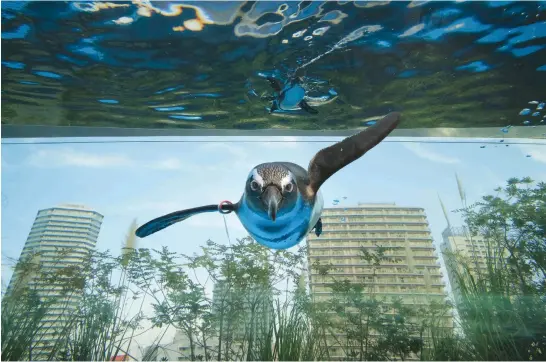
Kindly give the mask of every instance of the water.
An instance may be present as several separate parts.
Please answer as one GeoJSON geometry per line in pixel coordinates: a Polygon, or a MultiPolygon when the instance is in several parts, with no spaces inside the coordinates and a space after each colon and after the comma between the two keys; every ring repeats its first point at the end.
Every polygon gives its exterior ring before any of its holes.
{"type": "MultiPolygon", "coordinates": [[[[186,2],[3,2],[2,7],[2,124],[163,128],[230,129],[272,129],[334,130],[364,126],[390,111],[404,111],[405,121],[401,128],[474,127],[503,127],[522,124],[524,120],[517,116],[533,100],[543,101],[546,81],[546,5],[542,2],[302,2],[186,2]],[[299,110],[268,115],[262,96],[272,92],[263,76],[269,74],[285,78],[296,73],[303,75],[308,95],[320,113],[311,115],[299,110]]],[[[539,116],[530,122],[539,124],[539,116]]]]}
{"type": "MultiPolygon", "coordinates": [[[[109,360],[127,354],[138,359],[160,346],[147,360],[544,360],[546,325],[545,301],[546,129],[546,2],[214,2],[133,2],[2,2],[2,78],[1,215],[2,237],[2,360],[109,360]],[[286,251],[265,247],[270,236],[289,241],[280,225],[293,226],[305,236],[307,219],[318,214],[306,204],[296,215],[277,212],[277,228],[252,213],[217,213],[217,206],[238,202],[247,186],[256,191],[274,172],[254,176],[253,167],[264,162],[287,161],[306,167],[316,154],[361,127],[377,125],[382,115],[401,110],[404,120],[394,133],[360,158],[333,175],[319,188],[323,203],[320,226],[286,251]],[[284,82],[301,76],[306,101],[320,112],[316,115],[297,110],[268,113],[273,90],[267,82],[270,75],[284,82]],[[205,205],[204,212],[139,239],[134,230],[156,217],[205,205]],[[18,264],[40,296],[39,302],[24,288],[19,295],[8,292],[29,281],[13,271],[16,262],[37,251],[40,263],[18,264]],[[127,136],[137,128],[145,129],[148,137],[127,136]],[[229,129],[230,137],[204,132],[229,129]],[[63,290],[76,298],[66,305],[63,290]],[[156,128],[171,137],[157,137],[156,128]],[[64,330],[64,317],[73,323],[64,330]],[[203,132],[190,137],[188,130],[203,132]]],[[[301,199],[290,199],[290,178],[282,174],[283,202],[301,205],[301,199]]],[[[255,208],[257,198],[245,204],[255,208]]]]}

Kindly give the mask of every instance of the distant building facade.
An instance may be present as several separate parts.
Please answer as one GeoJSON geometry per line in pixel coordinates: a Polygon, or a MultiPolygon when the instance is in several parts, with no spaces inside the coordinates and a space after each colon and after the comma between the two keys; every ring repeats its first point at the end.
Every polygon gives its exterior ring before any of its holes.
{"type": "Polygon", "coordinates": [[[26,273],[20,268],[16,268],[7,289],[7,294],[15,293],[22,288],[29,288],[35,291],[40,298],[55,299],[55,303],[49,308],[35,339],[36,345],[33,359],[39,359],[40,353],[46,353],[50,345],[54,344],[69,315],[76,307],[81,299],[81,295],[75,294],[61,296],[61,290],[59,285],[53,285],[41,279],[37,274],[45,271],[50,272],[70,266],[79,266],[85,260],[88,253],[94,250],[103,220],[103,215],[84,206],[68,204],[38,211],[37,215],[20,256],[19,262],[28,261],[36,265],[36,273],[26,273]]]}
{"type": "MultiPolygon", "coordinates": [[[[220,353],[220,360],[241,360],[245,358],[248,346],[248,342],[261,343],[267,340],[267,330],[273,321],[273,293],[270,287],[252,286],[243,291],[236,287],[228,285],[225,281],[219,281],[214,285],[211,311],[214,319],[212,327],[204,341],[202,335],[194,336],[193,345],[193,352],[196,360],[217,360],[220,353]]],[[[164,360],[175,361],[191,361],[191,343],[186,333],[181,330],[177,330],[172,343],[159,345],[153,352],[148,346],[149,360],[160,361],[164,360]]]]}
{"type": "Polygon", "coordinates": [[[458,273],[465,273],[469,272],[475,278],[482,274],[487,272],[488,258],[498,259],[499,255],[503,253],[496,245],[489,245],[485,238],[481,235],[471,236],[467,227],[453,227],[449,226],[442,233],[443,239],[441,245],[441,249],[443,256],[455,303],[460,304],[462,296],[461,290],[457,276],[458,273]],[[468,268],[463,270],[460,260],[463,260],[468,268]]]}
{"type": "MultiPolygon", "coordinates": [[[[322,218],[323,227],[322,234],[318,237],[311,233],[307,237],[308,248],[309,276],[310,294],[315,301],[326,301],[334,297],[329,286],[332,276],[339,280],[348,280],[355,283],[365,283],[367,293],[373,293],[376,297],[400,298],[403,304],[418,306],[425,305],[432,301],[446,303],[445,287],[440,270],[440,264],[433,245],[433,241],[424,209],[416,207],[400,207],[393,204],[360,204],[355,207],[340,207],[328,208],[323,211],[322,218]],[[361,249],[371,252],[377,251],[377,245],[388,248],[379,266],[373,266],[361,259],[361,249]],[[333,266],[328,275],[321,275],[312,265],[316,263],[333,266]]],[[[345,359],[343,349],[333,343],[330,353],[330,359],[345,359]]],[[[452,327],[452,314],[446,314],[442,323],[447,329],[452,327]]]]}

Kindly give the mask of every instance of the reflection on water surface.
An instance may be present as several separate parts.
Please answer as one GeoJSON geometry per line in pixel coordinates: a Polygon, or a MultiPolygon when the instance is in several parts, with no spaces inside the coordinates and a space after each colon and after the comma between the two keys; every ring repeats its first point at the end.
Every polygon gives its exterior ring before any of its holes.
{"type": "MultiPolygon", "coordinates": [[[[187,2],[136,1],[128,2],[3,2],[2,7],[2,124],[203,129],[272,129],[334,130],[361,127],[391,111],[403,111],[406,119],[401,128],[540,126],[545,114],[543,109],[528,102],[545,102],[546,66],[546,7],[543,2],[490,1],[478,2],[334,2],[187,2]],[[264,77],[270,75],[285,79],[295,72],[302,75],[309,103],[320,112],[316,115],[297,110],[268,114],[269,103],[260,98],[273,92],[264,77]],[[530,114],[517,116],[524,108],[530,108],[530,114]]],[[[537,130],[535,136],[545,132],[537,130]]]]}

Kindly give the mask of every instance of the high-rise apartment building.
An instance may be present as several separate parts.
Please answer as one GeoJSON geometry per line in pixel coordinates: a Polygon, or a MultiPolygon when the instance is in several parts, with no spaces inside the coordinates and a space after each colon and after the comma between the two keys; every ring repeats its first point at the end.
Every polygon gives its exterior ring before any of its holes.
{"type": "Polygon", "coordinates": [[[8,285],[7,294],[15,293],[22,288],[27,287],[33,289],[42,300],[55,300],[54,304],[49,307],[35,338],[34,359],[38,358],[41,353],[45,353],[55,342],[69,315],[81,299],[81,295],[74,293],[62,295],[62,286],[40,278],[40,274],[53,272],[69,266],[79,266],[86,260],[87,254],[95,248],[103,218],[98,212],[90,210],[83,206],[67,204],[39,211],[36,217],[21,254],[19,261],[29,261],[38,266],[30,272],[17,267],[8,285]]]}
{"type": "MultiPolygon", "coordinates": [[[[219,281],[214,285],[212,307],[212,312],[216,320],[216,329],[217,337],[222,338],[224,346],[221,351],[224,351],[227,344],[232,344],[231,350],[235,350],[241,345],[241,341],[248,341],[252,339],[254,345],[261,342],[268,343],[266,337],[273,322],[273,291],[269,285],[253,285],[252,287],[242,290],[236,286],[231,286],[223,281],[219,281]]],[[[240,358],[245,356],[245,351],[241,351],[240,358]]]]}
{"type": "Polygon", "coordinates": [[[455,303],[458,304],[461,300],[461,293],[457,276],[457,272],[465,274],[468,270],[475,278],[481,273],[485,273],[487,269],[487,258],[490,257],[497,259],[500,252],[497,247],[488,244],[486,240],[480,235],[472,236],[467,227],[451,227],[449,224],[442,234],[443,240],[440,247],[442,252],[455,303]],[[468,268],[462,269],[461,261],[463,261],[468,268]]]}
{"type": "MultiPolygon", "coordinates": [[[[332,298],[332,291],[329,285],[332,281],[332,276],[339,280],[347,280],[365,284],[367,293],[372,293],[377,297],[400,298],[404,304],[418,306],[427,304],[433,300],[444,303],[446,298],[439,261],[433,245],[433,241],[424,209],[416,207],[400,207],[393,204],[360,204],[356,207],[340,207],[328,208],[323,211],[322,218],[323,227],[322,234],[318,237],[310,233],[307,240],[309,253],[308,260],[310,266],[309,277],[311,295],[317,301],[324,301],[332,298]],[[371,252],[377,251],[378,246],[388,248],[379,264],[375,266],[363,261],[361,249],[371,252]],[[318,262],[323,265],[330,264],[332,268],[328,275],[321,275],[312,265],[318,262]]],[[[334,347],[330,350],[330,358],[344,358],[342,349],[334,347]]],[[[451,315],[445,315],[443,324],[447,327],[451,327],[452,323],[451,315]]]]}
{"type": "Polygon", "coordinates": [[[257,343],[270,343],[267,334],[273,322],[273,292],[270,286],[255,285],[242,289],[228,284],[224,281],[219,281],[213,286],[212,305],[211,311],[214,318],[213,328],[207,332],[204,342],[202,334],[194,335],[191,344],[186,332],[177,329],[173,342],[159,346],[156,351],[148,356],[149,360],[159,361],[163,359],[185,361],[191,361],[192,345],[195,358],[199,360],[216,360],[220,350],[221,360],[245,360],[250,339],[255,347],[257,343]]]}

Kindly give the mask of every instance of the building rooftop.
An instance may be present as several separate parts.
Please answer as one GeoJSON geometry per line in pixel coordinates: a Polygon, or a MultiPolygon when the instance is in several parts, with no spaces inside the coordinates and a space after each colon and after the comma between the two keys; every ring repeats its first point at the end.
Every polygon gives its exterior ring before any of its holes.
{"type": "Polygon", "coordinates": [[[57,207],[62,208],[76,209],[80,209],[85,210],[92,211],[90,208],[84,205],[65,203],[57,206],[57,207]]]}

